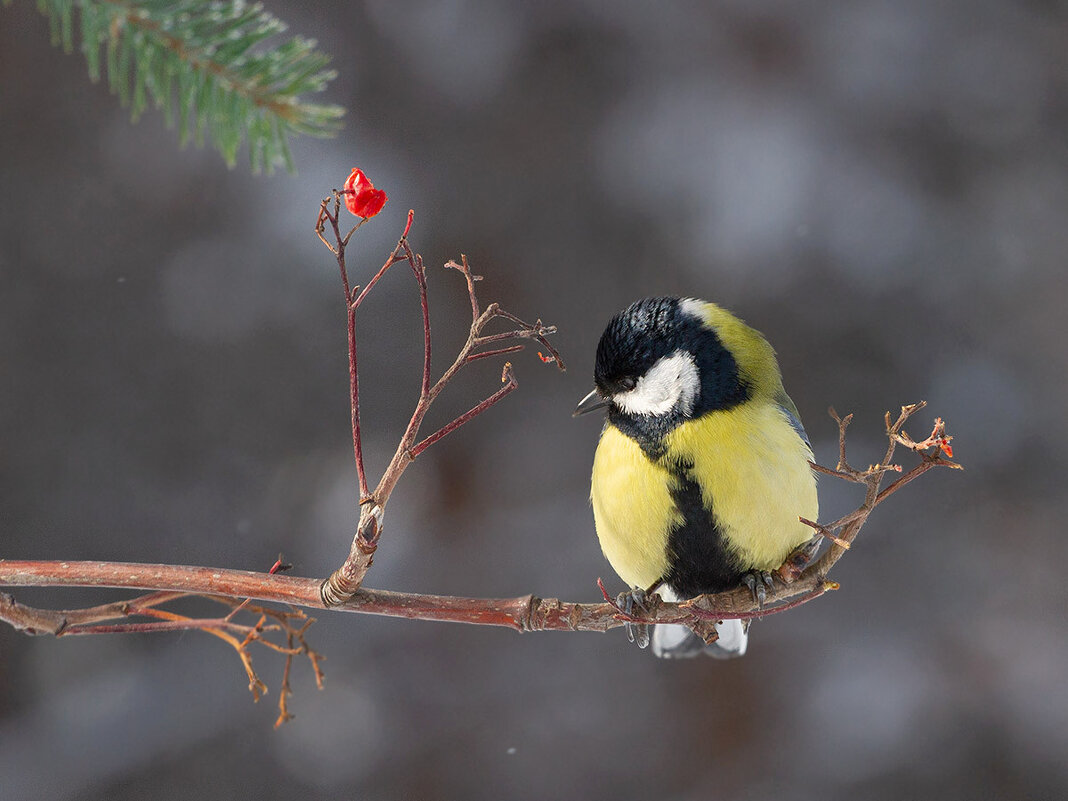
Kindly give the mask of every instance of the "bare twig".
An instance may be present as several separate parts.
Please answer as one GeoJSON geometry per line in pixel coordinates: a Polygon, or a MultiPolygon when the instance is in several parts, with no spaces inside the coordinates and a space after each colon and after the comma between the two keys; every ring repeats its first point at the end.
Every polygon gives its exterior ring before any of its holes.
{"type": "MultiPolygon", "coordinates": [[[[327,609],[319,595],[319,579],[203,567],[104,562],[67,562],[0,560],[0,586],[64,586],[142,588],[158,585],[185,587],[182,593],[239,600],[248,597],[261,602],[274,602],[309,608],[327,609]]],[[[572,603],[529,595],[512,598],[470,598],[393,592],[361,588],[346,602],[333,608],[339,611],[418,619],[510,627],[516,631],[563,630],[605,631],[624,624],[620,611],[608,603],[572,603]]],[[[14,601],[9,595],[0,594],[0,619],[27,633],[64,635],[66,612],[29,608],[14,601]]],[[[745,587],[710,597],[697,608],[706,613],[713,609],[724,618],[743,616],[755,609],[745,587]]],[[[633,619],[648,622],[684,622],[693,616],[683,604],[662,603],[653,614],[633,619]]]]}
{"type": "Polygon", "coordinates": [[[432,403],[462,368],[473,361],[519,351],[523,345],[515,345],[478,352],[476,348],[487,344],[518,339],[536,339],[552,356],[541,360],[554,362],[563,370],[563,361],[547,339],[556,329],[537,321],[531,325],[493,303],[481,312],[474,286],[479,277],[472,273],[466,256],[461,256],[461,263],[450,261],[445,266],[463,273],[467,285],[472,314],[472,322],[468,338],[451,365],[436,382],[432,382],[432,343],[426,273],[422,257],[413,251],[407,239],[415,214],[410,210],[404,231],[393,251],[379,270],[358,295],[350,288],[345,263],[345,247],[352,232],[342,238],[337,220],[341,197],[336,193],[322,202],[316,224],[316,233],[337,258],[347,302],[353,442],[359,480],[360,518],[348,554],[343,564],[322,583],[321,598],[327,607],[342,603],[359,588],[372,562],[381,534],[386,505],[393,490],[408,464],[428,447],[497,403],[518,387],[510,364],[505,366],[502,380],[505,386],[431,435],[417,441],[423,420],[432,403]],[[424,357],[419,398],[393,457],[374,490],[370,490],[363,467],[359,407],[358,376],[355,337],[355,314],[371,289],[392,265],[401,261],[408,263],[418,286],[423,325],[424,357]],[[485,327],[495,319],[503,319],[513,324],[512,330],[488,335],[484,334],[485,327]],[[333,234],[333,243],[323,235],[328,222],[333,234]]]}
{"type": "MultiPolygon", "coordinates": [[[[355,327],[355,309],[359,302],[353,302],[353,294],[348,275],[345,256],[345,250],[351,235],[367,220],[362,220],[345,235],[341,234],[339,224],[341,198],[343,194],[335,190],[331,196],[322,200],[316,222],[315,231],[320,240],[329,248],[336,258],[343,286],[346,305],[349,361],[351,424],[354,453],[361,502],[367,494],[367,484],[362,453],[362,442],[360,430],[359,397],[355,327]],[[331,244],[324,235],[325,225],[329,221],[334,237],[335,244],[331,244]]],[[[380,270],[379,276],[390,266],[393,260],[387,260],[387,264],[380,270]]]]}
{"type": "MultiPolygon", "coordinates": [[[[427,448],[448,434],[452,432],[501,400],[518,387],[510,362],[506,362],[502,371],[502,379],[503,387],[468,411],[444,426],[409,449],[408,455],[412,461],[427,448]]],[[[467,357],[468,362],[472,357],[467,357]]]]}

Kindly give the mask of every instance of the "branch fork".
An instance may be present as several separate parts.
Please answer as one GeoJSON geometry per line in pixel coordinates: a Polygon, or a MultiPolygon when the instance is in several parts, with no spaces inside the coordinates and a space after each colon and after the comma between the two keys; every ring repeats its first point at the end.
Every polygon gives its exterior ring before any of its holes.
{"type": "Polygon", "coordinates": [[[548,360],[565,370],[563,360],[546,338],[557,330],[538,321],[531,325],[492,302],[482,312],[474,284],[482,278],[473,273],[466,257],[446,263],[444,268],[459,271],[466,281],[472,317],[468,338],[451,365],[436,381],[432,381],[432,345],[426,269],[421,255],[414,252],[408,240],[415,212],[409,211],[402,236],[379,270],[359,292],[350,285],[346,262],[346,249],[352,236],[367,220],[362,220],[343,235],[339,222],[342,193],[336,191],[321,203],[315,226],[316,234],[336,258],[346,301],[348,330],[351,417],[354,453],[358,476],[360,517],[347,558],[322,584],[320,594],[323,604],[328,607],[340,605],[352,597],[359,588],[371,564],[381,536],[386,505],[393,490],[407,466],[429,447],[499,402],[518,387],[511,363],[506,361],[502,370],[502,387],[475,406],[428,436],[418,439],[422,422],[432,403],[464,367],[474,361],[518,352],[525,346],[520,343],[482,350],[487,345],[525,339],[534,339],[551,354],[548,360]],[[422,314],[424,349],[422,379],[418,400],[392,459],[375,488],[370,490],[363,464],[355,326],[356,313],[370,291],[392,266],[407,262],[417,284],[422,314]],[[486,327],[495,319],[507,320],[513,326],[504,332],[485,334],[486,327]],[[332,238],[326,236],[328,225],[332,238]]]}

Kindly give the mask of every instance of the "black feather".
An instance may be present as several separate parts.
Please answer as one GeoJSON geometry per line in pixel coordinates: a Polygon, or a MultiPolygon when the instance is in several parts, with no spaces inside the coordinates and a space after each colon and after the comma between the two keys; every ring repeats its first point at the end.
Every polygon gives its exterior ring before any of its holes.
{"type": "Polygon", "coordinates": [[[689,475],[692,465],[680,464],[672,471],[675,484],[672,489],[672,497],[684,521],[670,531],[668,541],[668,554],[669,572],[662,578],[681,598],[690,598],[700,594],[721,592],[740,585],[744,571],[728,549],[724,537],[714,522],[712,509],[705,506],[700,486],[689,475]]]}

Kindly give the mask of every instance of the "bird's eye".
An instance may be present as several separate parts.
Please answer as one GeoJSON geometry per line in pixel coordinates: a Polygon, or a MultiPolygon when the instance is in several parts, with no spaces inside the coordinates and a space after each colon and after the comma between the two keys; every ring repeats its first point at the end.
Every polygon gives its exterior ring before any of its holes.
{"type": "Polygon", "coordinates": [[[619,382],[624,391],[628,391],[634,389],[637,383],[637,379],[632,376],[625,376],[619,382]]]}

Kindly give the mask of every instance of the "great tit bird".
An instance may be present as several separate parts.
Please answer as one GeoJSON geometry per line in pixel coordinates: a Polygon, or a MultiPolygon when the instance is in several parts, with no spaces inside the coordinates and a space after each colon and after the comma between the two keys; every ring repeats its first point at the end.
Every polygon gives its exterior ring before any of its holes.
{"type": "MultiPolygon", "coordinates": [[[[637,591],[658,591],[664,600],[677,601],[746,584],[756,593],[793,551],[810,540],[812,532],[799,518],[817,519],[818,503],[811,449],[796,408],[784,390],[774,351],[764,336],[718,305],[690,298],[658,297],[637,301],[611,319],[597,347],[594,375],[595,389],[579,403],[575,416],[606,406],[607,417],[594,458],[591,497],[597,533],[604,554],[620,578],[637,591]]],[[[690,656],[703,652],[719,657],[742,656],[746,651],[749,629],[739,620],[718,623],[719,640],[708,646],[683,625],[658,625],[652,632],[652,650],[660,657],[690,656]]]]}

